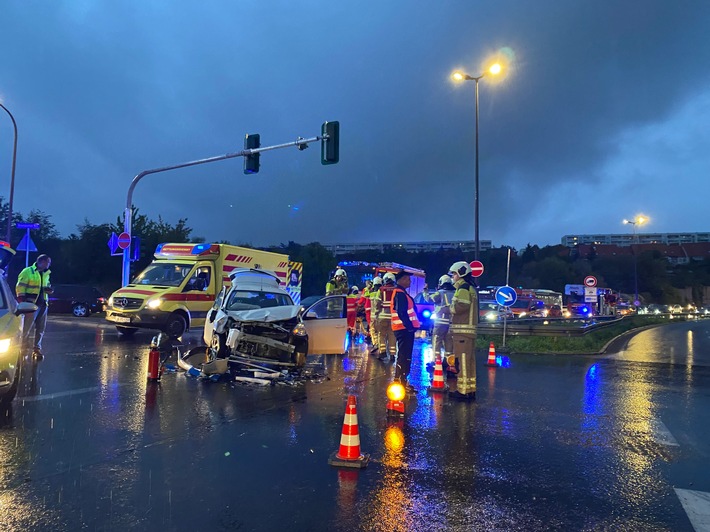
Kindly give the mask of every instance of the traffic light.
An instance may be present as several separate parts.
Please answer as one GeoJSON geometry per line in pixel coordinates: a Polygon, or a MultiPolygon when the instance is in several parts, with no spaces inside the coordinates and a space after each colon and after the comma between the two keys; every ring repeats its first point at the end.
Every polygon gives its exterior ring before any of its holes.
{"type": "MultiPolygon", "coordinates": [[[[244,174],[254,174],[259,172],[259,163],[260,153],[248,155],[244,155],[244,174]]],[[[260,148],[260,134],[245,134],[244,150],[260,148]]]]}
{"type": "Polygon", "coordinates": [[[339,162],[339,121],[333,121],[331,122],[324,122],[322,125],[321,135],[329,137],[321,140],[321,161],[323,165],[334,164],[339,162]]]}

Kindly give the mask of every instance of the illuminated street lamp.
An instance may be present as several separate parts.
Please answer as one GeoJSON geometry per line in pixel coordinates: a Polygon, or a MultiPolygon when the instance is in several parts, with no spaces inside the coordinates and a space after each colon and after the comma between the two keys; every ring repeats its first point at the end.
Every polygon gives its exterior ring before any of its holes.
{"type": "Polygon", "coordinates": [[[636,230],[637,226],[643,225],[644,223],[648,222],[648,218],[641,215],[637,215],[633,220],[625,219],[624,218],[623,223],[628,225],[632,225],[633,229],[633,236],[631,246],[632,252],[634,256],[634,282],[635,292],[634,305],[637,306],[639,305],[638,294],[638,286],[637,263],[637,257],[636,253],[633,249],[633,244],[635,240],[638,245],[638,236],[636,230]]]}
{"type": "Polygon", "coordinates": [[[13,124],[14,132],[13,157],[12,161],[11,172],[10,193],[9,197],[7,226],[6,237],[6,241],[10,244],[13,208],[15,179],[16,158],[17,146],[17,126],[13,114],[0,102],[0,107],[9,115],[13,124]]]}
{"type": "Polygon", "coordinates": [[[491,66],[479,76],[475,77],[459,71],[455,71],[452,75],[452,79],[457,82],[468,81],[475,81],[475,259],[478,260],[480,253],[479,226],[479,132],[479,92],[478,83],[486,74],[497,75],[502,71],[502,67],[498,62],[491,66]]]}

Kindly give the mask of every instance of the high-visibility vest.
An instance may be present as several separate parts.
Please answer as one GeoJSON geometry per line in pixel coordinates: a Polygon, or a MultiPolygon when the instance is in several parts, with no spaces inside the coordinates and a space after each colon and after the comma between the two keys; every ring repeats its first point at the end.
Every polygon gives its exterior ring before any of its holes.
{"type": "Polygon", "coordinates": [[[421,325],[417,316],[413,299],[402,288],[396,287],[392,290],[391,303],[392,314],[391,312],[392,328],[393,331],[404,330],[405,326],[394,306],[394,299],[397,293],[400,292],[405,294],[407,301],[407,314],[411,322],[415,329],[419,329],[421,325]]]}
{"type": "Polygon", "coordinates": [[[475,335],[477,331],[478,320],[479,316],[478,307],[478,296],[475,288],[467,283],[461,278],[455,285],[456,291],[450,307],[452,314],[451,319],[450,330],[452,334],[462,334],[475,335]],[[457,314],[455,308],[457,304],[467,306],[466,310],[462,313],[457,314]]]}
{"type": "Polygon", "coordinates": [[[392,285],[384,285],[380,288],[380,292],[378,298],[382,305],[381,311],[379,314],[379,319],[391,319],[391,305],[392,293],[396,287],[392,285]]]}
{"type": "Polygon", "coordinates": [[[451,290],[439,290],[433,294],[427,300],[433,301],[435,305],[435,316],[434,323],[437,325],[448,325],[450,322],[450,312],[449,307],[455,292],[451,290]]]}
{"type": "MultiPolygon", "coordinates": [[[[50,286],[49,278],[51,273],[49,269],[44,272],[38,272],[36,264],[22,270],[19,275],[16,286],[16,294],[19,300],[34,303],[38,302],[41,288],[46,288],[50,286]]],[[[43,291],[45,303],[48,301],[48,295],[46,291],[43,291]]]]}

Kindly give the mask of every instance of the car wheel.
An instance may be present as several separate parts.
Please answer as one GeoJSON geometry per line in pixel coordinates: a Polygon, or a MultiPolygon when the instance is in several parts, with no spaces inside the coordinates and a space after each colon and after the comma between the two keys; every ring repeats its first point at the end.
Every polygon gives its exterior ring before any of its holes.
{"type": "Polygon", "coordinates": [[[16,368],[12,384],[11,385],[4,395],[0,396],[0,405],[5,406],[10,404],[15,397],[17,393],[19,385],[20,375],[21,366],[19,365],[23,363],[21,361],[16,368]]]}
{"type": "Polygon", "coordinates": [[[90,309],[86,304],[82,303],[77,303],[73,305],[72,310],[73,315],[77,317],[88,317],[90,313],[90,309]]]}
{"type": "Polygon", "coordinates": [[[117,331],[122,335],[125,336],[131,336],[136,333],[138,329],[137,328],[121,326],[116,326],[117,331]]]}
{"type": "Polygon", "coordinates": [[[181,337],[187,329],[187,323],[184,317],[177,313],[173,313],[168,319],[167,323],[164,327],[164,332],[174,339],[181,337]]]}
{"type": "Polygon", "coordinates": [[[213,333],[212,338],[211,344],[210,346],[214,352],[217,358],[226,358],[228,355],[228,349],[226,343],[226,334],[213,333]]]}

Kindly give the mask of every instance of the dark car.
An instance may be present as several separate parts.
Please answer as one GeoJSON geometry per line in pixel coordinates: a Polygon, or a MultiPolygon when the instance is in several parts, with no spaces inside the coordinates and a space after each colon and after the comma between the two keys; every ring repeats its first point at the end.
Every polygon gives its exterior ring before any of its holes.
{"type": "Polygon", "coordinates": [[[60,284],[56,285],[52,285],[54,291],[49,297],[49,311],[53,313],[71,313],[75,316],[80,317],[86,317],[93,313],[103,312],[105,310],[106,300],[102,293],[96,288],[91,286],[67,284],[60,284]]]}

